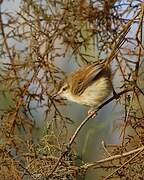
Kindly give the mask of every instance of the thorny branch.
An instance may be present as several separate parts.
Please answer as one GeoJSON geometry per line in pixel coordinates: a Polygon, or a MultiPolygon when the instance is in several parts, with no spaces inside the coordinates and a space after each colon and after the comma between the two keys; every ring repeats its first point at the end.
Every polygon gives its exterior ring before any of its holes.
{"type": "MultiPolygon", "coordinates": [[[[1,158],[0,179],[14,179],[18,180],[26,178],[37,179],[64,179],[62,178],[76,179],[78,174],[85,177],[88,168],[94,168],[95,173],[100,167],[104,173],[110,170],[104,179],[124,177],[128,179],[133,179],[133,177],[139,179],[143,177],[142,156],[144,141],[144,103],[143,78],[144,74],[143,69],[143,59],[144,51],[143,38],[144,4],[141,0],[109,1],[105,0],[87,1],[83,0],[75,1],[41,1],[25,0],[20,3],[20,9],[15,16],[8,10],[3,10],[2,7],[8,1],[0,1],[0,27],[1,31],[0,38],[1,61],[0,68],[0,81],[1,85],[0,96],[1,100],[0,109],[0,152],[1,158]],[[57,90],[57,86],[61,80],[65,75],[62,65],[67,60],[74,64],[82,65],[100,59],[106,59],[106,65],[112,64],[114,73],[114,78],[119,77],[118,81],[114,85],[118,93],[114,95],[98,107],[96,111],[97,112],[106,105],[116,99],[123,109],[121,116],[115,119],[121,119],[122,125],[122,142],[118,145],[106,145],[110,156],[98,161],[91,163],[85,163],[78,167],[76,163],[77,157],[77,143],[75,149],[73,145],[79,133],[87,122],[91,119],[91,116],[86,117],[82,123],[77,128],[70,139],[69,125],[67,124],[72,121],[66,113],[62,113],[61,107],[66,105],[66,102],[59,98],[52,98],[52,96],[57,90]],[[46,125],[44,129],[37,127],[37,119],[44,121],[46,125]],[[39,136],[39,130],[44,132],[45,135],[39,136]],[[5,102],[6,106],[1,103],[5,102]]],[[[82,158],[81,163],[84,163],[82,158]]],[[[16,1],[11,2],[16,3],[16,1]]]]}
{"type": "MultiPolygon", "coordinates": [[[[116,55],[119,51],[121,46],[124,44],[125,37],[129,31],[130,27],[132,23],[135,19],[140,13],[138,13],[135,17],[126,24],[124,29],[123,29],[120,37],[119,38],[117,43],[112,46],[113,47],[112,51],[107,59],[106,64],[111,62],[112,60],[116,55]]],[[[65,152],[63,152],[56,164],[51,172],[48,176],[49,177],[51,176],[54,171],[55,171],[63,157],[67,154],[70,149],[70,148],[79,132],[88,121],[92,118],[93,114],[88,116],[83,120],[83,121],[78,127],[75,131],[70,140],[67,146],[67,148],[65,152]]],[[[120,96],[130,91],[133,91],[134,88],[130,88],[125,90],[124,90],[119,93],[116,95],[115,95],[109,99],[105,102],[100,105],[94,113],[96,113],[106,105],[115,99],[120,98],[120,96]]]]}
{"type": "Polygon", "coordinates": [[[126,155],[132,154],[136,152],[138,152],[133,156],[129,159],[129,160],[124,163],[118,168],[106,177],[102,180],[106,180],[113,176],[114,174],[125,166],[129,163],[136,157],[144,150],[144,146],[141,147],[135,150],[129,152],[122,155],[121,155],[120,159],[121,158],[124,156],[128,156],[126,155]]]}
{"type": "Polygon", "coordinates": [[[94,113],[88,116],[87,116],[77,128],[74,133],[70,139],[70,141],[68,142],[66,151],[64,151],[58,160],[56,164],[51,172],[48,176],[49,177],[51,177],[52,173],[55,171],[63,157],[69,152],[71,146],[74,142],[74,141],[76,138],[78,134],[85,124],[92,118],[93,114],[96,113],[106,105],[113,101],[115,99],[116,99],[127,92],[134,90],[132,89],[134,88],[129,88],[131,89],[124,90],[118,93],[116,97],[115,95],[110,98],[105,102],[100,105],[94,113]]]}

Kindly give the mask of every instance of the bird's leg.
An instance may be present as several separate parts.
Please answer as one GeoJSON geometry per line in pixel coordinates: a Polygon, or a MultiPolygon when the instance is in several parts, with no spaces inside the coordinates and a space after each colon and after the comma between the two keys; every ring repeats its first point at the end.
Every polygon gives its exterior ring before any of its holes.
{"type": "Polygon", "coordinates": [[[96,109],[95,111],[94,107],[91,107],[88,111],[88,116],[92,116],[90,117],[95,118],[96,116],[96,109]]]}

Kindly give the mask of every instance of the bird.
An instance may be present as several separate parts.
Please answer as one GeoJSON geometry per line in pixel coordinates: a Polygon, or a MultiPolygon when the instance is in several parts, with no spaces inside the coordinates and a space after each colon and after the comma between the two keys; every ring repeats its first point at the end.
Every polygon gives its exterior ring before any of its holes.
{"type": "Polygon", "coordinates": [[[88,114],[89,115],[93,114],[93,118],[97,115],[93,112],[95,112],[95,108],[97,108],[110,94],[113,88],[112,83],[112,75],[110,66],[105,66],[105,62],[103,61],[97,61],[99,62],[95,62],[84,65],[74,71],[67,76],[61,83],[59,90],[57,94],[62,97],[67,99],[68,100],[90,107],[88,114]]]}
{"type": "Polygon", "coordinates": [[[57,95],[59,95],[62,97],[77,103],[80,104],[90,107],[90,109],[88,113],[91,117],[95,117],[97,115],[93,113],[95,112],[95,110],[111,93],[113,90],[113,95],[117,97],[117,93],[115,91],[113,87],[112,80],[113,76],[111,70],[110,64],[114,58],[115,58],[123,44],[125,43],[126,39],[127,38],[125,38],[129,31],[131,26],[132,21],[129,21],[125,26],[125,27],[119,34],[118,40],[114,40],[114,41],[111,47],[112,47],[111,53],[108,55],[106,59],[101,61],[101,60],[91,63],[86,64],[75,70],[66,77],[62,82],[58,92],[57,95]]]}

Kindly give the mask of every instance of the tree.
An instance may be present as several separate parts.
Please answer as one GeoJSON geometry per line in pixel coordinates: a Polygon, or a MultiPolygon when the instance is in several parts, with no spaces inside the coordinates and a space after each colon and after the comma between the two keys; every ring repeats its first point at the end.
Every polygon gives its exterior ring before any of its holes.
{"type": "Polygon", "coordinates": [[[0,179],[22,179],[26,177],[30,179],[74,179],[79,176],[84,178],[89,169],[95,169],[96,173],[101,169],[104,176],[100,175],[99,179],[108,179],[112,178],[125,179],[141,179],[144,175],[143,169],[144,131],[144,112],[143,103],[144,99],[143,82],[143,57],[144,53],[143,40],[143,27],[144,3],[140,0],[126,0],[122,1],[110,0],[92,1],[80,0],[76,1],[66,0],[60,1],[52,0],[40,1],[26,0],[20,2],[20,8],[14,15],[10,12],[2,9],[4,2],[1,1],[0,23],[1,31],[1,67],[0,71],[1,91],[1,98],[6,103],[1,105],[1,122],[0,126],[1,130],[1,144],[0,148],[1,156],[1,166],[0,179]],[[90,121],[91,116],[86,117],[84,121],[76,128],[73,134],[70,133],[68,127],[72,121],[68,116],[62,112],[62,107],[66,107],[66,101],[58,97],[52,98],[57,91],[58,85],[65,76],[64,70],[61,64],[66,62],[68,58],[79,66],[83,64],[102,59],[108,60],[109,55],[114,55],[115,57],[111,63],[114,67],[114,77],[119,76],[119,81],[116,85],[117,96],[112,96],[108,100],[98,107],[97,112],[110,102],[116,99],[116,102],[122,106],[121,127],[121,135],[122,139],[120,144],[111,146],[102,144],[106,154],[104,159],[91,163],[85,163],[83,161],[79,167],[76,162],[77,158],[77,144],[74,148],[75,141],[79,132],[83,130],[83,126],[90,121]],[[33,141],[33,131],[36,119],[35,114],[36,111],[44,113],[42,117],[46,125],[44,137],[39,140],[36,145],[33,141]]]}

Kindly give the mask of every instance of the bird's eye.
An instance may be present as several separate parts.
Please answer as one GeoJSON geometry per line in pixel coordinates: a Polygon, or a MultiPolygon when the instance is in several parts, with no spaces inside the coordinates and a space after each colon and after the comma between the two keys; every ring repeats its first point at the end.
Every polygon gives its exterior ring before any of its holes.
{"type": "Polygon", "coordinates": [[[63,90],[64,91],[68,88],[66,87],[64,87],[63,90]]]}

